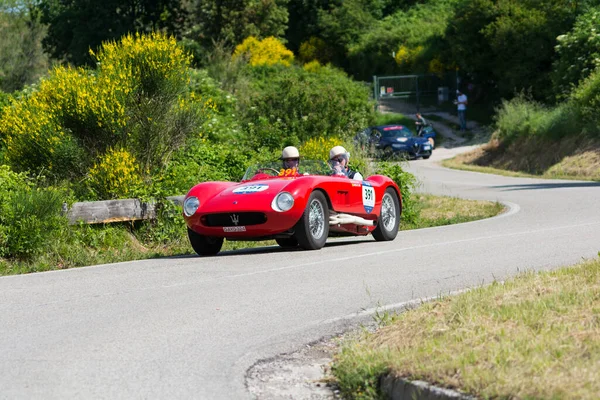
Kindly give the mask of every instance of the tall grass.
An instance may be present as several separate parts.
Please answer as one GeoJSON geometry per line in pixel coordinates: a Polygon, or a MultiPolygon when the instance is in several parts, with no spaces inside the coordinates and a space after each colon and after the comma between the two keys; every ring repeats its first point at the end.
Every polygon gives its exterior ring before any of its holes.
{"type": "Polygon", "coordinates": [[[524,138],[533,136],[556,140],[566,136],[580,134],[584,126],[575,107],[570,103],[563,103],[554,107],[549,107],[537,102],[528,100],[522,94],[510,100],[504,101],[496,111],[495,121],[497,129],[495,137],[504,142],[509,142],[517,138],[524,138]]]}

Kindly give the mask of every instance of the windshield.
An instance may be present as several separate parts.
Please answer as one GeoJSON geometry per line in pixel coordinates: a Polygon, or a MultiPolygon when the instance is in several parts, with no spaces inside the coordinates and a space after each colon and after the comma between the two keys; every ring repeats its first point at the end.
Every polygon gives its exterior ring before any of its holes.
{"type": "Polygon", "coordinates": [[[381,133],[383,138],[399,138],[404,137],[408,138],[412,136],[412,132],[407,128],[402,126],[400,127],[389,127],[383,128],[381,133]]]}
{"type": "Polygon", "coordinates": [[[300,160],[299,168],[284,169],[282,161],[272,162],[266,162],[253,165],[248,168],[242,180],[242,181],[280,177],[297,177],[307,175],[331,175],[332,171],[330,166],[326,162],[319,160],[300,160]]]}

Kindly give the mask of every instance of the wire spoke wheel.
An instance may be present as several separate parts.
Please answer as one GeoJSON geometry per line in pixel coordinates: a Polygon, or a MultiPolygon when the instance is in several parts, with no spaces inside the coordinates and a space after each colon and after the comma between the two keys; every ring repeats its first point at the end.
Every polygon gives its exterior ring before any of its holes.
{"type": "Polygon", "coordinates": [[[302,216],[295,227],[295,237],[300,247],[307,250],[316,250],[321,248],[325,245],[329,232],[329,211],[327,199],[323,192],[317,190],[312,192],[308,200],[306,208],[302,216]]]}
{"type": "Polygon", "coordinates": [[[400,223],[401,209],[400,201],[396,192],[392,187],[388,187],[384,193],[381,203],[381,208],[377,226],[372,233],[374,238],[378,241],[389,241],[394,240],[398,233],[399,223],[400,223]]]}
{"type": "Polygon", "coordinates": [[[383,197],[382,202],[381,217],[381,221],[385,229],[388,231],[392,230],[396,224],[396,208],[392,196],[386,192],[383,197]]]}
{"type": "Polygon", "coordinates": [[[318,239],[322,237],[324,230],[325,223],[323,205],[316,199],[311,201],[309,208],[309,229],[312,236],[316,239],[318,239]]]}

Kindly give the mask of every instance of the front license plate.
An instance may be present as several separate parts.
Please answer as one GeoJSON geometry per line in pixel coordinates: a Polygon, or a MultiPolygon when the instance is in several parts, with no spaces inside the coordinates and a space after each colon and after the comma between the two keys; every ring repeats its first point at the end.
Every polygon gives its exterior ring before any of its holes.
{"type": "Polygon", "coordinates": [[[422,149],[426,150],[430,150],[431,147],[428,145],[426,145],[422,147],[424,148],[422,149]]]}
{"type": "Polygon", "coordinates": [[[223,231],[226,232],[244,232],[246,231],[246,227],[244,226],[234,226],[230,227],[223,227],[223,231]]]}

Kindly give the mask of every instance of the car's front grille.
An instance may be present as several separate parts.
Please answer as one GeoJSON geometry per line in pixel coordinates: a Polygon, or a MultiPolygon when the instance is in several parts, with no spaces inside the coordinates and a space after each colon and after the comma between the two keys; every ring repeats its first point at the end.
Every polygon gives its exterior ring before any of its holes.
{"type": "Polygon", "coordinates": [[[205,215],[200,219],[205,226],[214,227],[243,226],[263,224],[267,221],[266,215],[264,213],[256,212],[242,212],[238,213],[222,213],[205,215]]]}

